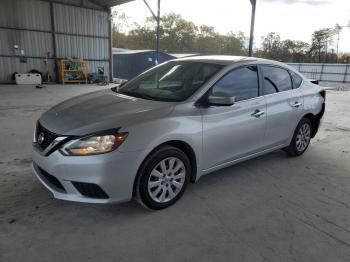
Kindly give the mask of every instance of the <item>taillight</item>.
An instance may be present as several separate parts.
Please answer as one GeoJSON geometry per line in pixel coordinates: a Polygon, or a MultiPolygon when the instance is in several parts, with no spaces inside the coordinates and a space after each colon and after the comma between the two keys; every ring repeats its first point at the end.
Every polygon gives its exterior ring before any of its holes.
{"type": "Polygon", "coordinates": [[[326,90],[322,90],[321,92],[320,90],[320,95],[323,97],[324,101],[325,104],[326,100],[326,90]]]}

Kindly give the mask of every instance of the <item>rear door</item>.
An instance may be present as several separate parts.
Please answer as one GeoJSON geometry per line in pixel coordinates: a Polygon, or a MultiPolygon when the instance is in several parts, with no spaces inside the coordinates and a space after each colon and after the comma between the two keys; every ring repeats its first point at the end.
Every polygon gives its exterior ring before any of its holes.
{"type": "Polygon", "coordinates": [[[266,129],[264,142],[265,144],[265,148],[270,148],[280,146],[288,143],[301,116],[303,107],[303,98],[298,89],[293,89],[293,84],[291,76],[287,69],[281,67],[266,65],[260,65],[263,79],[263,94],[266,100],[266,107],[267,105],[266,114],[267,112],[266,129]]]}

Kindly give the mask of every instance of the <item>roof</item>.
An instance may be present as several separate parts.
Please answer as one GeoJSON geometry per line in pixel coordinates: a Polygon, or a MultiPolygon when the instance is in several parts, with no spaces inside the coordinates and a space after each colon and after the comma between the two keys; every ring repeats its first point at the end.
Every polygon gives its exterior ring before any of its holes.
{"type": "Polygon", "coordinates": [[[113,47],[113,53],[116,54],[120,53],[125,54],[133,54],[142,53],[153,52],[157,52],[154,50],[137,50],[127,49],[121,50],[118,48],[114,49],[113,47]]]}
{"type": "Polygon", "coordinates": [[[66,4],[75,6],[86,7],[90,7],[93,9],[109,9],[109,8],[117,5],[121,5],[135,0],[85,0],[85,4],[84,1],[70,0],[41,0],[44,1],[59,3],[66,4]],[[79,3],[80,1],[80,5],[79,3]]]}
{"type": "MultiPolygon", "coordinates": [[[[121,49],[121,50],[117,48],[113,48],[112,54],[113,53],[115,55],[124,55],[141,54],[155,54],[156,52],[156,50],[137,50],[121,49]]],[[[162,52],[160,52],[161,55],[165,55],[173,58],[174,57],[166,53],[162,52]]]]}
{"type": "Polygon", "coordinates": [[[226,65],[230,64],[243,60],[251,59],[252,58],[241,56],[236,56],[216,55],[208,55],[206,56],[193,56],[176,59],[176,61],[188,61],[201,62],[216,63],[226,65]]]}
{"type": "Polygon", "coordinates": [[[237,56],[215,55],[209,55],[205,56],[194,56],[176,59],[174,60],[179,61],[189,61],[200,62],[215,63],[225,65],[229,65],[241,61],[251,62],[256,61],[262,64],[269,64],[276,65],[288,68],[294,71],[295,71],[295,69],[288,65],[277,61],[260,58],[255,57],[237,56]]]}
{"type": "Polygon", "coordinates": [[[113,47],[112,50],[113,53],[121,53],[130,51],[130,49],[121,48],[117,48],[113,47]]]}
{"type": "Polygon", "coordinates": [[[189,53],[183,53],[185,54],[181,53],[171,53],[168,55],[170,55],[176,58],[181,58],[193,56],[197,56],[200,54],[196,53],[198,54],[194,53],[193,54],[189,53]]]}
{"type": "Polygon", "coordinates": [[[114,6],[123,4],[128,2],[135,1],[133,0],[88,0],[92,3],[108,8],[114,6]]]}

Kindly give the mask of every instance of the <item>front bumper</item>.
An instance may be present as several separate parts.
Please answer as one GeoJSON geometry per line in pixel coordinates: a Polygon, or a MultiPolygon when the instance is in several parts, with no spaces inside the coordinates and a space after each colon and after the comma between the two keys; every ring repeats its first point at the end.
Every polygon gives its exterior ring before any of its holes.
{"type": "Polygon", "coordinates": [[[112,152],[104,154],[87,156],[64,156],[58,150],[47,156],[43,156],[34,146],[32,152],[34,173],[42,184],[52,192],[55,198],[65,200],[90,203],[117,203],[129,201],[132,197],[134,183],[138,168],[149,151],[121,152],[116,150],[112,152]]]}

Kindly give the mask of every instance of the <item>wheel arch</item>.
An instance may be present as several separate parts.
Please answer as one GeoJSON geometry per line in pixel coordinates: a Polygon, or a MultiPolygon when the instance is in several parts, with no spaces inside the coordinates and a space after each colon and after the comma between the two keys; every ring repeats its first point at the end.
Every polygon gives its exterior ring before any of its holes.
{"type": "Polygon", "coordinates": [[[310,120],[311,124],[312,132],[311,137],[313,138],[317,134],[320,124],[321,119],[323,115],[323,111],[322,113],[315,115],[311,113],[308,113],[304,115],[303,116],[301,119],[306,118],[310,120]]]}
{"type": "Polygon", "coordinates": [[[135,194],[136,190],[136,185],[140,175],[140,171],[143,166],[144,163],[148,157],[161,147],[166,145],[178,148],[186,154],[190,161],[191,167],[191,173],[190,182],[194,183],[197,179],[197,158],[195,152],[192,147],[186,142],[182,140],[170,140],[160,144],[150,151],[144,159],[138,169],[136,176],[134,180],[133,191],[133,195],[135,194]]]}
{"type": "Polygon", "coordinates": [[[177,148],[181,150],[186,154],[190,161],[191,165],[191,173],[190,182],[195,182],[197,177],[197,158],[195,153],[192,147],[187,143],[181,140],[170,140],[160,145],[160,146],[165,145],[169,145],[177,148]]]}
{"type": "Polygon", "coordinates": [[[317,134],[321,121],[322,118],[325,112],[325,103],[326,95],[325,90],[321,89],[321,88],[316,86],[317,88],[316,90],[315,87],[312,83],[311,85],[313,86],[308,85],[308,87],[310,87],[306,93],[304,93],[304,103],[309,105],[306,110],[306,108],[304,108],[304,113],[300,119],[299,122],[302,118],[306,118],[309,119],[312,125],[312,139],[317,134]],[[315,93],[315,89],[316,91],[318,93],[315,93]],[[309,99],[306,101],[305,99],[309,99]]]}

